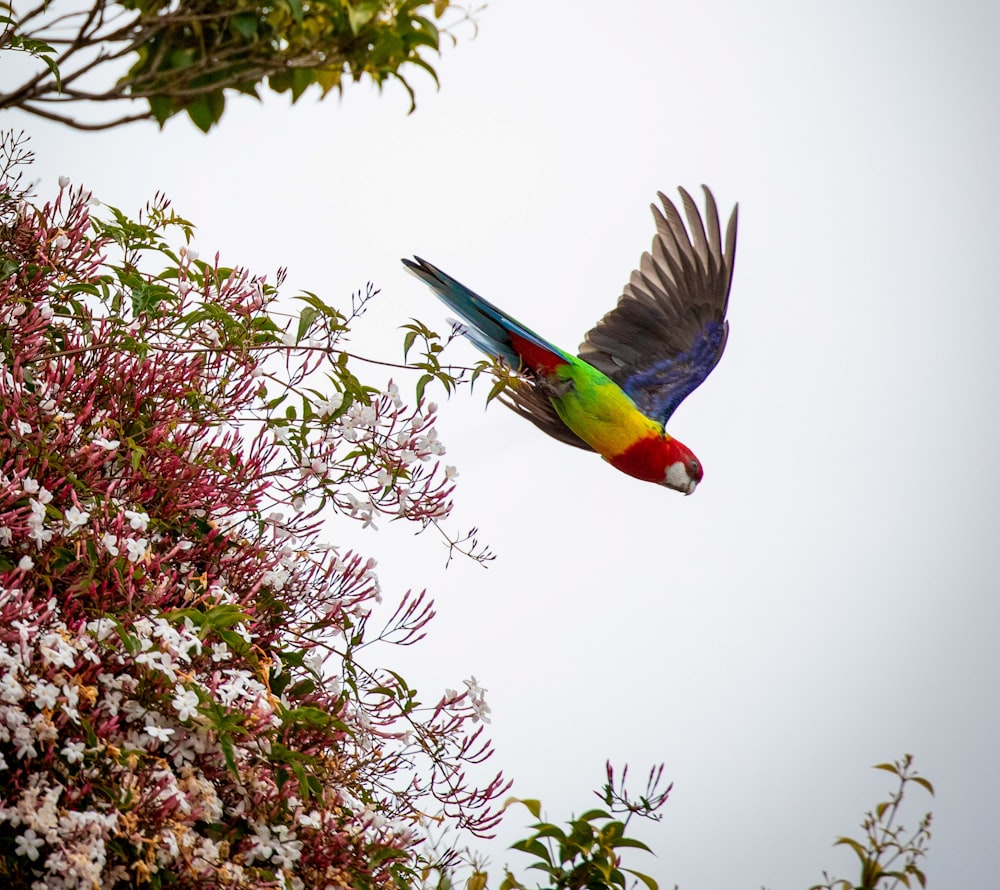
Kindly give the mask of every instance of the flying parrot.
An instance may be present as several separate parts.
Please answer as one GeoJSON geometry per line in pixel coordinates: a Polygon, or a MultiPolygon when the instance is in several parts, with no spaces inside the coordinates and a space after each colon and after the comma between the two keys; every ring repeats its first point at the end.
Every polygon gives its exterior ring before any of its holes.
{"type": "Polygon", "coordinates": [[[704,381],[720,359],[728,337],[727,307],[734,263],[738,205],[732,210],[723,243],[716,201],[704,185],[707,226],[689,193],[679,188],[688,227],[672,201],[659,192],[662,209],[651,205],[657,228],[650,252],[645,252],[616,306],[586,336],[576,356],[559,349],[433,265],[417,257],[401,262],[465,322],[463,333],[475,346],[520,374],[520,382],[500,398],[510,408],[561,442],[598,453],[613,466],[634,477],[691,495],[703,477],[703,467],[690,449],[666,432],[665,425],[679,404],[704,381]]]}

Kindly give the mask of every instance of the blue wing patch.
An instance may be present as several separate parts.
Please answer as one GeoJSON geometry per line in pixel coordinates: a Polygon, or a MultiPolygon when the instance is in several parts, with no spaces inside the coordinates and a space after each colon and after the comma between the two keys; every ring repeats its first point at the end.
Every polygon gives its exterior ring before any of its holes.
{"type": "Polygon", "coordinates": [[[642,370],[634,373],[622,381],[623,389],[633,400],[642,413],[665,424],[683,400],[703,382],[721,358],[728,332],[728,324],[713,321],[706,325],[689,351],[657,362],[642,370]]]}

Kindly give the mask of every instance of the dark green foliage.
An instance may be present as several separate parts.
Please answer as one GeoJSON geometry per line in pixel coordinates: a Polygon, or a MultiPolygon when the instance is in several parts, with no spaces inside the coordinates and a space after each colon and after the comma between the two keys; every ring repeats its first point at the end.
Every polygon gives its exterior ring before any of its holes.
{"type": "Polygon", "coordinates": [[[154,119],[162,126],[171,116],[184,111],[202,131],[208,131],[222,117],[228,96],[238,93],[259,97],[263,89],[289,94],[293,102],[314,85],[321,96],[367,76],[379,86],[391,78],[401,83],[416,107],[407,66],[423,69],[437,83],[437,74],[426,56],[439,52],[442,35],[441,17],[452,11],[452,26],[472,17],[446,0],[160,0],[95,0],[72,11],[42,5],[21,16],[0,16],[0,48],[27,52],[47,67],[0,97],[0,107],[15,107],[83,129],[108,127],[141,119],[154,119]],[[145,109],[99,123],[80,122],[62,111],[70,102],[108,102],[118,104],[139,99],[145,109]]]}

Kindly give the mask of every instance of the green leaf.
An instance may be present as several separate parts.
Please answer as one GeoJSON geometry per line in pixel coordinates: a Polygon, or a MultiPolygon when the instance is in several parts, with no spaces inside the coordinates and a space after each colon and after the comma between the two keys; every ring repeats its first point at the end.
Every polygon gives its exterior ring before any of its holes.
{"type": "Polygon", "coordinates": [[[502,378],[497,380],[496,380],[487,396],[487,404],[501,394],[507,388],[507,381],[502,378]]]}
{"type": "Polygon", "coordinates": [[[434,380],[434,376],[431,374],[424,374],[419,379],[416,385],[415,396],[418,403],[422,402],[426,385],[434,380]]]}
{"type": "Polygon", "coordinates": [[[404,361],[408,359],[408,354],[417,336],[417,332],[414,330],[409,330],[404,338],[404,361]]]}
{"type": "Polygon", "coordinates": [[[236,32],[246,40],[252,40],[258,36],[258,20],[256,16],[251,14],[237,14],[232,17],[231,21],[231,25],[236,32]]]}
{"type": "Polygon", "coordinates": [[[863,862],[867,862],[868,858],[868,852],[862,845],[852,838],[844,837],[839,837],[834,843],[834,845],[846,845],[852,848],[854,851],[863,862]]]}
{"type": "Polygon", "coordinates": [[[371,21],[377,13],[381,5],[377,0],[364,0],[355,6],[348,6],[348,18],[351,29],[356,36],[361,29],[371,21]]]}
{"type": "Polygon", "coordinates": [[[526,890],[526,886],[521,883],[508,871],[506,871],[504,880],[501,884],[499,890],[526,890]]]}
{"type": "Polygon", "coordinates": [[[223,109],[220,104],[210,100],[215,93],[197,97],[187,104],[186,110],[191,120],[202,132],[207,132],[218,121],[223,109]]]}
{"type": "Polygon", "coordinates": [[[551,865],[551,858],[548,850],[543,844],[536,840],[527,839],[516,842],[511,845],[511,849],[519,850],[535,857],[551,865]]]}
{"type": "Polygon", "coordinates": [[[910,780],[925,788],[933,796],[935,793],[932,783],[928,780],[919,776],[911,776],[910,780]]]}
{"type": "Polygon", "coordinates": [[[88,747],[96,747],[98,744],[98,739],[91,723],[87,718],[82,715],[80,715],[79,719],[84,732],[88,747]]]}
{"type": "Polygon", "coordinates": [[[297,708],[285,711],[283,715],[285,725],[301,724],[318,728],[323,728],[329,725],[331,721],[330,715],[318,708],[311,706],[302,706],[297,708]]]}
{"type": "Polygon", "coordinates": [[[631,869],[623,868],[622,870],[633,876],[642,882],[650,890],[658,890],[658,883],[651,877],[640,872],[631,869]]]}
{"type": "Polygon", "coordinates": [[[301,67],[295,67],[292,72],[291,84],[292,102],[294,103],[302,94],[314,81],[314,75],[312,69],[301,67]]]}
{"type": "Polygon", "coordinates": [[[568,838],[566,834],[559,826],[549,823],[541,823],[535,826],[535,838],[546,837],[550,837],[558,839],[562,843],[568,838]]]}
{"type": "Polygon", "coordinates": [[[300,343],[311,326],[320,313],[317,309],[311,306],[306,306],[302,311],[300,315],[296,338],[296,343],[300,343]]]}
{"type": "Polygon", "coordinates": [[[645,843],[633,838],[622,837],[614,842],[612,845],[614,848],[625,847],[641,849],[652,854],[652,849],[648,847],[645,843]]]}
{"type": "Polygon", "coordinates": [[[61,92],[61,77],[59,69],[55,61],[47,53],[55,52],[52,48],[44,45],[44,49],[34,50],[30,50],[31,54],[40,59],[45,63],[53,75],[57,92],[61,92]]]}
{"type": "Polygon", "coordinates": [[[606,820],[611,818],[610,814],[598,809],[594,809],[586,812],[577,818],[580,820],[588,822],[598,819],[606,820]]]}
{"type": "Polygon", "coordinates": [[[301,25],[303,21],[303,9],[301,0],[286,0],[288,6],[295,20],[296,24],[301,25]]]}

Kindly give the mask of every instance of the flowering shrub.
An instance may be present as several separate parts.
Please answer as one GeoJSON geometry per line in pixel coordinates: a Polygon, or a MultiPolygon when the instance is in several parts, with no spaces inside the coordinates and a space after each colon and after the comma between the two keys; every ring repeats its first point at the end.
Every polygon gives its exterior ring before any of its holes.
{"type": "MultiPolygon", "coordinates": [[[[112,209],[93,219],[87,195],[61,178],[58,196],[40,207],[30,202],[18,176],[30,158],[19,138],[7,136],[0,147],[0,781],[0,874],[13,885],[46,888],[141,886],[226,887],[386,887],[414,876],[427,816],[482,834],[499,818],[493,804],[507,786],[500,776],[476,782],[465,771],[492,753],[482,733],[489,709],[474,678],[425,706],[400,675],[363,665],[360,650],[374,642],[417,643],[434,610],[424,594],[407,594],[380,631],[369,624],[382,596],[373,560],[321,542],[321,509],[373,525],[381,516],[434,526],[449,515],[455,472],[443,462],[433,404],[406,405],[395,384],[372,389],[353,375],[340,341],[373,292],[358,297],[349,316],[306,294],[295,317],[283,315],[276,282],[200,259],[190,248],[191,226],[157,197],[136,221],[112,209]]],[[[469,536],[451,542],[479,559],[489,558],[469,536]]]]}

